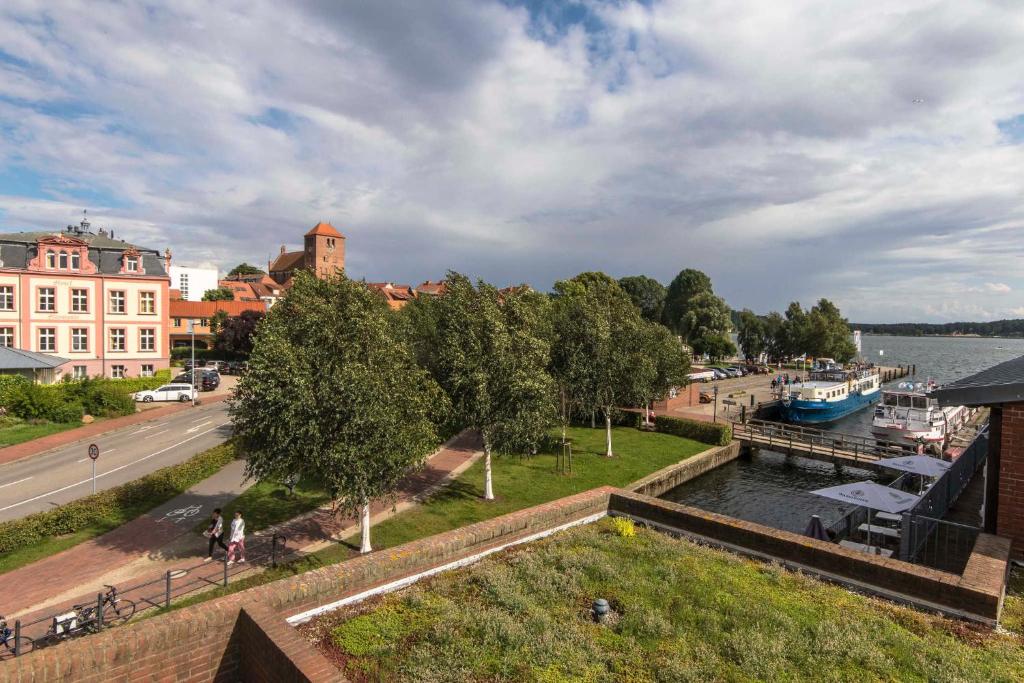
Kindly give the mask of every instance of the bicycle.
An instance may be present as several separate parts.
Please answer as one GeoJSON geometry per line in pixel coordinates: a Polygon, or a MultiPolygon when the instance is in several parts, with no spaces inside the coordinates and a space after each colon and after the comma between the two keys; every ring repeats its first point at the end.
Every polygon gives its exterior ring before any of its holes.
{"type": "Polygon", "coordinates": [[[98,607],[95,603],[74,605],[69,612],[54,616],[48,630],[40,640],[49,643],[73,637],[82,633],[99,631],[103,627],[125,622],[135,614],[136,605],[134,601],[122,598],[118,594],[116,587],[111,585],[103,585],[108,589],[99,607],[102,611],[102,623],[99,618],[98,607]]]}
{"type": "Polygon", "coordinates": [[[10,653],[20,656],[32,650],[35,642],[32,639],[25,636],[16,637],[13,629],[9,628],[5,617],[0,614],[0,643],[7,648],[10,653]]]}

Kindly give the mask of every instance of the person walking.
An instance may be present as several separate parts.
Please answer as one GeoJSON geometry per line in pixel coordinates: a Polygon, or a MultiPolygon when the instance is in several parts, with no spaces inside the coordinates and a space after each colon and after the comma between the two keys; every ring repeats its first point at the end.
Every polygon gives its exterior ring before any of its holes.
{"type": "Polygon", "coordinates": [[[203,534],[209,538],[208,556],[203,562],[210,562],[213,558],[213,553],[215,545],[219,545],[227,553],[228,549],[223,540],[223,520],[220,508],[216,508],[213,512],[208,530],[203,534]]]}
{"type": "Polygon", "coordinates": [[[230,531],[228,548],[227,553],[227,565],[229,566],[235,563],[235,558],[238,557],[237,561],[240,563],[245,563],[245,547],[244,540],[245,526],[241,511],[236,511],[230,526],[230,531]]]}

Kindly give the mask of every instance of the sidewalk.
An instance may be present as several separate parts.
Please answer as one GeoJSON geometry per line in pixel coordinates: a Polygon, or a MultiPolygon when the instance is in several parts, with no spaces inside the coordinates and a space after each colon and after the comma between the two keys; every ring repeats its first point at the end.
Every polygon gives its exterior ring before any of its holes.
{"type": "MultiPolygon", "coordinates": [[[[157,419],[192,408],[191,404],[174,403],[170,405],[140,411],[130,415],[102,420],[83,426],[6,447],[0,448],[0,464],[4,464],[43,453],[64,446],[96,437],[126,427],[157,419]]],[[[199,397],[203,406],[226,400],[230,395],[223,393],[199,397]]]]}
{"type": "MultiPolygon", "coordinates": [[[[211,510],[236,497],[245,488],[223,491],[240,478],[242,463],[238,461],[198,486],[148,514],[101,537],[3,576],[5,589],[0,600],[0,613],[27,621],[65,609],[71,605],[93,600],[104,584],[130,586],[160,578],[169,570],[191,567],[187,580],[206,579],[215,582],[221,579],[224,569],[222,561],[200,565],[206,554],[206,539],[191,532],[199,521],[206,518],[211,510]],[[191,512],[197,504],[200,511],[191,512]]],[[[431,456],[423,470],[404,480],[395,500],[371,504],[372,524],[409,507],[468,468],[482,454],[475,434],[463,433],[450,440],[431,456]]],[[[335,515],[328,505],[247,537],[247,555],[253,559],[268,555],[273,533],[287,536],[287,551],[291,555],[313,552],[350,536],[358,529],[358,518],[335,515]]],[[[163,592],[160,586],[150,586],[135,593],[126,592],[123,597],[137,599],[163,592]]],[[[235,568],[250,573],[262,570],[262,566],[255,564],[235,568]]],[[[218,548],[214,557],[223,556],[218,548]]]]}

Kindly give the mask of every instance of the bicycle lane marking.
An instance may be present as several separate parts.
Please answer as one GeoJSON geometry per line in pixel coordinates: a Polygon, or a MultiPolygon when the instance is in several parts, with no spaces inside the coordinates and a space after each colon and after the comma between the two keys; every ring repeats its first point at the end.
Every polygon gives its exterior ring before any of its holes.
{"type": "MultiPolygon", "coordinates": [[[[97,479],[110,475],[154,457],[202,436],[219,428],[231,422],[225,422],[199,433],[182,441],[150,454],[139,459],[104,472],[97,474],[97,479]]],[[[47,497],[91,482],[92,477],[86,479],[10,505],[0,508],[0,512],[15,508],[47,497]]]]}

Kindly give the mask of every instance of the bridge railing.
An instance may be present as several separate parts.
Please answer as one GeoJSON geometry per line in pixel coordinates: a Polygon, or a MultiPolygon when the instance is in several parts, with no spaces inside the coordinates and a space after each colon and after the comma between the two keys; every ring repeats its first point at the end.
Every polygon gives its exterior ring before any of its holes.
{"type": "Polygon", "coordinates": [[[850,459],[872,461],[886,457],[898,457],[907,454],[906,449],[901,445],[868,437],[828,431],[803,426],[757,419],[752,419],[745,422],[734,422],[733,427],[734,438],[769,448],[773,446],[792,448],[800,447],[812,454],[817,453],[850,459]]]}

